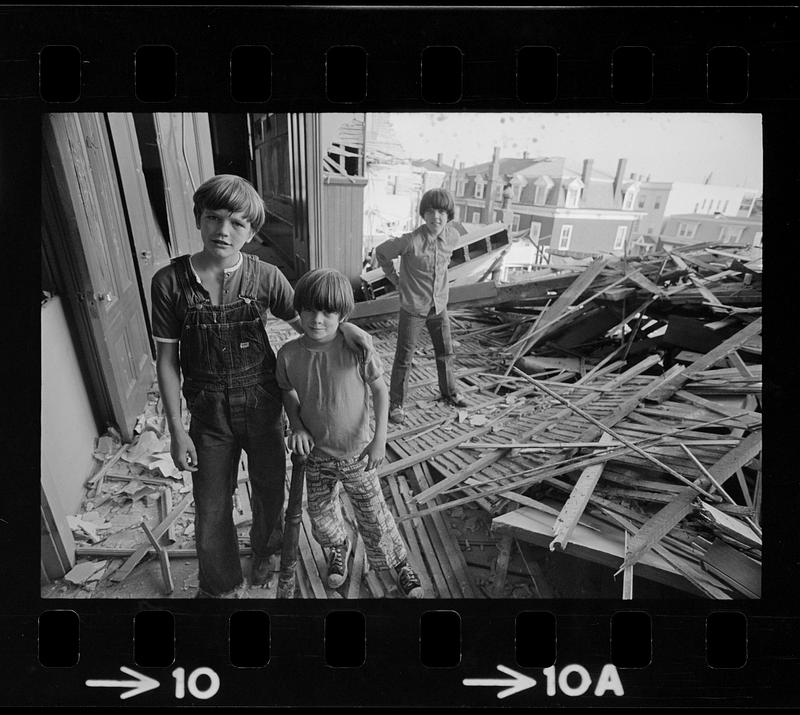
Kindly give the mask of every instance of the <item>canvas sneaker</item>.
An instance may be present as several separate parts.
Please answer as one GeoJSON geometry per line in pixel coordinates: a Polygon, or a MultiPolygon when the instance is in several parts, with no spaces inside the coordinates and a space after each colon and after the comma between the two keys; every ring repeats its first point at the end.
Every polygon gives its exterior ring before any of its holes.
{"type": "Polygon", "coordinates": [[[399,404],[395,404],[390,406],[389,415],[389,420],[393,423],[398,424],[402,424],[405,420],[406,415],[403,406],[399,404]]]}
{"type": "Polygon", "coordinates": [[[396,571],[398,576],[398,584],[400,589],[407,598],[419,599],[424,597],[424,592],[419,578],[412,568],[405,562],[396,567],[396,571]]]}
{"type": "Polygon", "coordinates": [[[328,575],[327,582],[329,587],[333,589],[337,589],[345,582],[348,572],[348,560],[350,555],[351,547],[349,540],[346,540],[343,544],[333,547],[329,550],[328,561],[328,575]]]}

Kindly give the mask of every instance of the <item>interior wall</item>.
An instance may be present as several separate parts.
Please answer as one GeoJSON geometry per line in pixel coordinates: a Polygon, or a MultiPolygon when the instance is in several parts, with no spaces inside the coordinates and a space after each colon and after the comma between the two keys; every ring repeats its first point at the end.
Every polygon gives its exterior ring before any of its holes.
{"type": "Polygon", "coordinates": [[[54,297],[43,304],[41,312],[41,466],[43,474],[48,476],[55,487],[60,505],[67,514],[76,513],[80,507],[84,483],[91,474],[96,463],[93,457],[97,428],[60,297],[54,297]]]}

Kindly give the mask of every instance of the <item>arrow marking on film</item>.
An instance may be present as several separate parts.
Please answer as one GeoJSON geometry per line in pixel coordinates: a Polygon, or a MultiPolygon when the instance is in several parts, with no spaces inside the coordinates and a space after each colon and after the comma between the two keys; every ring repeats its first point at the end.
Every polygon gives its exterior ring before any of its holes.
{"type": "Polygon", "coordinates": [[[119,694],[121,699],[130,698],[156,688],[160,685],[159,681],[149,677],[129,668],[123,666],[119,669],[127,675],[132,676],[134,680],[87,680],[85,684],[89,687],[121,687],[130,689],[119,694]]]}
{"type": "Polygon", "coordinates": [[[503,673],[512,676],[512,679],[490,678],[481,679],[479,678],[468,678],[463,680],[464,686],[502,686],[506,688],[498,692],[497,697],[501,699],[517,693],[532,687],[536,685],[536,680],[503,665],[498,665],[497,669],[503,673]]]}

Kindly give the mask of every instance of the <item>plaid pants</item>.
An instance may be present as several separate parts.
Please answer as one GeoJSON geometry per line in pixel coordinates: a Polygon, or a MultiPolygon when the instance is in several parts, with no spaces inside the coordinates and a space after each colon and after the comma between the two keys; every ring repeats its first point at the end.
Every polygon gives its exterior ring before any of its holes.
{"type": "Polygon", "coordinates": [[[383,497],[376,470],[365,471],[366,459],[350,458],[340,459],[311,453],[306,461],[306,478],[308,510],[311,519],[313,536],[325,549],[344,544],[346,537],[339,493],[340,484],[344,487],[353,507],[359,531],[364,541],[366,553],[372,567],[378,570],[393,568],[406,560],[407,552],[394,519],[383,497]]]}

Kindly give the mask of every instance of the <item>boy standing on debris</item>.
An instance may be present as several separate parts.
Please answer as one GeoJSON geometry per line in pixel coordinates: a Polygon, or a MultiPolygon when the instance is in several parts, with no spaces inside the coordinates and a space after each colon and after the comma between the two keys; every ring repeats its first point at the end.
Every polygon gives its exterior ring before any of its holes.
{"type": "Polygon", "coordinates": [[[374,356],[367,360],[345,347],[341,329],[354,307],[353,289],[345,275],[330,269],[318,269],[305,274],[296,285],[294,305],[300,316],[303,336],[283,346],[278,352],[276,374],[292,433],[289,439],[290,448],[297,454],[307,455],[306,472],[308,507],[314,537],[328,551],[328,587],[338,589],[347,578],[349,557],[352,546],[345,531],[339,493],[340,483],[350,497],[370,563],[377,570],[394,569],[401,590],[407,597],[422,598],[424,594],[419,579],[407,562],[407,552],[393,517],[383,497],[376,469],[384,461],[387,425],[388,396],[380,360],[374,356]],[[369,394],[373,399],[375,418],[375,434],[370,439],[369,394]]]}
{"type": "MultiPolygon", "coordinates": [[[[269,556],[280,547],[270,536],[278,533],[285,486],[286,464],[280,391],[274,379],[275,357],[265,330],[265,321],[270,311],[300,332],[299,319],[293,307],[293,290],[278,268],[240,250],[265,223],[264,201],[250,183],[234,175],[218,175],[203,183],[194,194],[194,213],[203,246],[199,252],[179,257],[157,272],[152,281],[152,330],[158,346],[157,375],[171,437],[171,454],[177,468],[194,472],[195,532],[199,566],[199,598],[220,597],[236,589],[243,580],[233,516],[233,493],[236,489],[241,449],[247,451],[252,511],[250,538],[253,551],[251,584],[265,585],[270,573],[269,556]],[[180,415],[181,373],[183,391],[192,420],[187,434],[180,415]]],[[[371,351],[371,337],[352,325],[348,337],[352,345],[371,351]]]]}
{"type": "Polygon", "coordinates": [[[400,304],[397,344],[391,376],[389,420],[399,424],[405,420],[404,401],[413,355],[423,324],[427,326],[435,352],[439,386],[443,399],[452,406],[464,407],[467,403],[457,390],[453,366],[453,350],[447,306],[449,293],[448,266],[459,235],[449,223],[454,218],[454,200],[445,188],[430,189],[422,197],[418,212],[425,222],[411,233],[385,241],[374,249],[377,261],[390,281],[398,287],[400,304]],[[401,260],[399,277],[392,261],[398,256],[401,260]]]}

